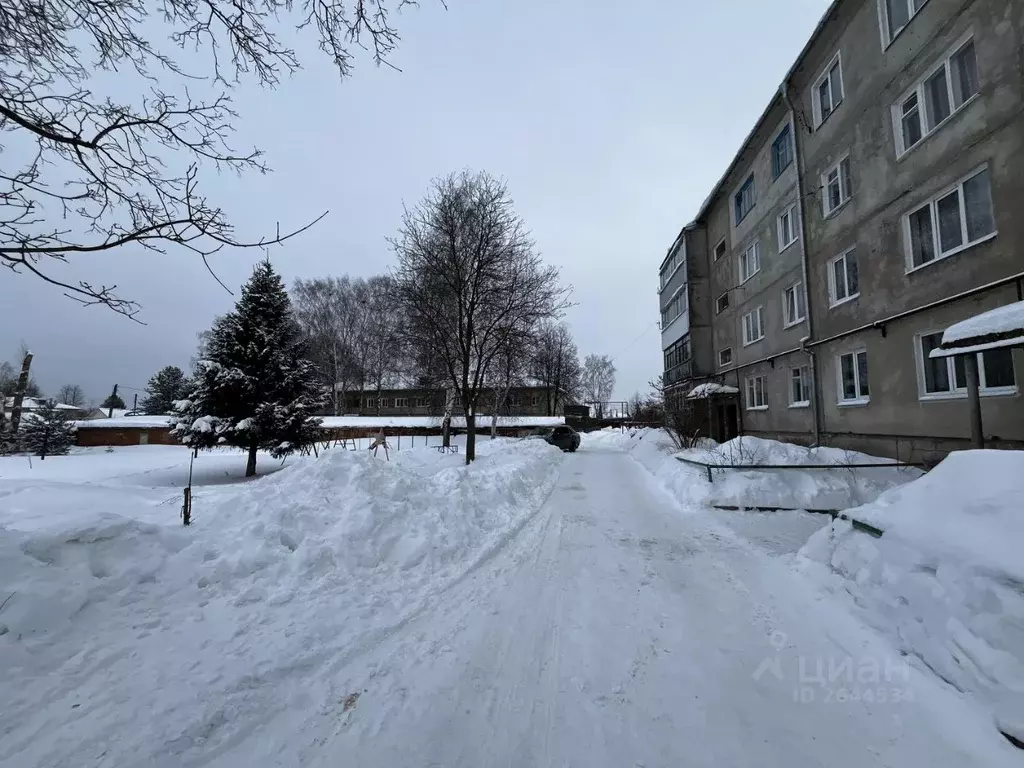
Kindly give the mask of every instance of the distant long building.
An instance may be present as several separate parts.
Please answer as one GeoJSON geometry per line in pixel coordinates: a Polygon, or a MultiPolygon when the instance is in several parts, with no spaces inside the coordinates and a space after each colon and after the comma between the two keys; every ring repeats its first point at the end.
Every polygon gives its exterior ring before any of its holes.
{"type": "MultiPolygon", "coordinates": [[[[346,391],[341,415],[379,416],[431,416],[443,414],[445,405],[445,393],[443,389],[431,388],[388,388],[346,391]]],[[[492,389],[482,389],[477,405],[477,413],[493,414],[497,399],[497,414],[508,416],[551,416],[562,415],[566,403],[564,395],[556,398],[554,388],[534,385],[512,387],[503,399],[492,389]]],[[[453,412],[458,415],[462,413],[462,402],[456,397],[453,412]]]]}

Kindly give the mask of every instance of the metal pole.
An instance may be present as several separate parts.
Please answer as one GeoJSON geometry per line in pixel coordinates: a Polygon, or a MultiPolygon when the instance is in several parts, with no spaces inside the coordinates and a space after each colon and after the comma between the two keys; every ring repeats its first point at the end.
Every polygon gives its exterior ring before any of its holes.
{"type": "Polygon", "coordinates": [[[964,360],[967,383],[971,438],[972,447],[979,449],[984,448],[984,440],[979,388],[978,358],[976,354],[968,354],[963,356],[964,360]]]}

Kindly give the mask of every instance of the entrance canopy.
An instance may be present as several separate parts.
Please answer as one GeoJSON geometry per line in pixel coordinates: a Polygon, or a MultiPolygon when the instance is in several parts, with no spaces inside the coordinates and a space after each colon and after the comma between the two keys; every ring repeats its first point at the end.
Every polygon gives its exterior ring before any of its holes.
{"type": "Polygon", "coordinates": [[[1024,346],[1024,301],[1019,301],[980,314],[952,325],[944,332],[941,345],[930,353],[930,358],[941,358],[981,352],[996,349],[1024,346]]]}

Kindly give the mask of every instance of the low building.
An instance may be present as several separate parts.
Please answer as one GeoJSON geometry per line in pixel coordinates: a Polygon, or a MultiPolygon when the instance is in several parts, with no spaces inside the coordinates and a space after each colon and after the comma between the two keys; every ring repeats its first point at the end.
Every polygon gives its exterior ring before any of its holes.
{"type": "MultiPolygon", "coordinates": [[[[351,391],[344,393],[343,415],[364,416],[438,416],[443,414],[445,405],[445,390],[436,388],[386,388],[388,389],[351,391]]],[[[555,398],[552,388],[536,384],[525,386],[512,387],[503,399],[493,388],[482,391],[477,406],[478,414],[494,413],[496,401],[498,416],[557,416],[564,410],[563,398],[555,398]]],[[[453,409],[454,414],[462,414],[461,399],[456,396],[453,409]]]]}

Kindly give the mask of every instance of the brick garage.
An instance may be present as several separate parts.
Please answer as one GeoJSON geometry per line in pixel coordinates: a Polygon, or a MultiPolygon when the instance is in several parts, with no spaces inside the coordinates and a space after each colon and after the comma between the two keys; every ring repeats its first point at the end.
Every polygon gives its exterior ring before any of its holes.
{"type": "Polygon", "coordinates": [[[76,445],[83,447],[110,446],[126,446],[151,444],[160,445],[180,445],[179,441],[171,435],[169,426],[157,427],[128,426],[124,427],[94,427],[78,425],[76,436],[76,445]]]}

